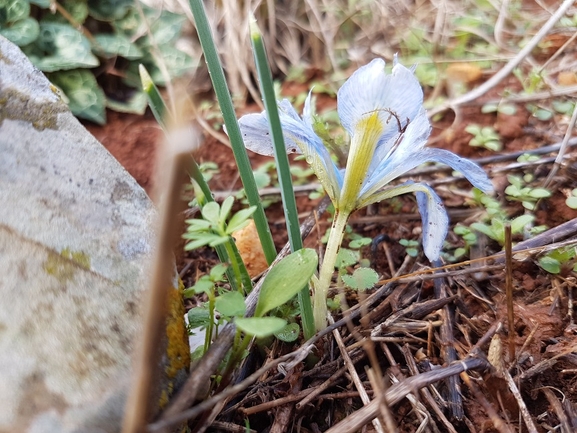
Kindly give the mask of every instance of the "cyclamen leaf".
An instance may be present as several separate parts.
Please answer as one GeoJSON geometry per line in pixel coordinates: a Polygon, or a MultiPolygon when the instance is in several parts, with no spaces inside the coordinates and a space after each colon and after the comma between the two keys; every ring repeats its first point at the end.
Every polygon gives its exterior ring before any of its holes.
{"type": "Polygon", "coordinates": [[[285,303],[291,299],[307,285],[317,267],[318,259],[316,252],[312,249],[308,249],[299,250],[282,259],[279,263],[272,268],[266,276],[261,289],[255,312],[255,317],[261,317],[269,311],[285,303]]]}
{"type": "Polygon", "coordinates": [[[8,27],[0,28],[0,34],[18,46],[25,46],[35,41],[39,34],[39,24],[34,18],[25,18],[14,23],[8,27]]]}

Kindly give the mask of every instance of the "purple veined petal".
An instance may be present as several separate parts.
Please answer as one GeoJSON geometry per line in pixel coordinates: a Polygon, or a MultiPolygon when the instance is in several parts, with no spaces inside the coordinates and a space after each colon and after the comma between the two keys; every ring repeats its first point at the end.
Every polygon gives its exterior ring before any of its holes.
{"type": "Polygon", "coordinates": [[[369,179],[373,172],[381,169],[381,165],[386,161],[392,158],[393,154],[396,160],[412,157],[410,155],[419,151],[425,147],[431,128],[425,109],[421,107],[416,117],[409,122],[404,132],[393,135],[387,142],[383,142],[379,141],[369,171],[369,179]]]}
{"type": "Polygon", "coordinates": [[[378,143],[386,143],[394,135],[399,133],[399,123],[402,130],[407,126],[407,119],[414,119],[421,109],[423,100],[423,93],[419,82],[410,70],[399,64],[394,65],[391,75],[385,72],[385,62],[381,59],[375,59],[354,72],[338,91],[338,112],[342,125],[351,136],[354,132],[356,123],[366,114],[377,111],[383,123],[387,125],[378,143]]]}
{"type": "MultiPolygon", "coordinates": [[[[282,101],[279,105],[279,114],[287,153],[303,153],[321,183],[333,201],[337,200],[342,186],[342,176],[332,160],[328,151],[320,139],[314,132],[311,126],[301,119],[287,101],[282,101]]],[[[258,114],[248,114],[239,119],[241,134],[246,148],[256,153],[267,156],[273,156],[274,152],[266,111],[258,114]]]]}
{"type": "Polygon", "coordinates": [[[494,189],[491,181],[484,170],[474,162],[466,158],[461,157],[447,150],[434,148],[428,148],[423,150],[429,161],[441,163],[448,165],[454,170],[459,172],[475,187],[486,193],[491,193],[494,189]]]}
{"type": "Polygon", "coordinates": [[[416,194],[417,201],[422,220],[422,231],[423,247],[425,254],[431,262],[439,258],[442,246],[448,230],[448,216],[441,200],[431,187],[425,184],[409,181],[400,185],[383,190],[373,195],[369,201],[362,203],[362,207],[372,203],[380,201],[411,192],[416,194]]]}
{"type": "MultiPolygon", "coordinates": [[[[261,113],[254,113],[243,116],[239,119],[239,125],[244,143],[246,148],[256,153],[267,156],[273,156],[274,153],[269,124],[265,111],[261,113]]],[[[288,153],[302,153],[301,146],[298,144],[319,138],[308,130],[297,115],[297,120],[282,110],[279,110],[279,115],[282,127],[285,144],[288,153]]]]}
{"type": "Polygon", "coordinates": [[[374,171],[361,190],[359,201],[364,202],[393,180],[420,165],[427,162],[433,162],[442,163],[448,165],[453,169],[463,174],[471,183],[474,186],[485,192],[489,193],[493,191],[492,183],[483,169],[473,162],[444,149],[428,148],[424,148],[413,154],[405,155],[401,155],[393,154],[392,158],[382,161],[378,168],[374,171]]]}

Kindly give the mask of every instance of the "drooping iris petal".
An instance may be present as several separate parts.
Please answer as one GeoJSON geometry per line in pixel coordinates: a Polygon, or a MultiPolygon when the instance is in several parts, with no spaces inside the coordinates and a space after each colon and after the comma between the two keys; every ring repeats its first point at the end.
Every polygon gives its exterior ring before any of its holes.
{"type": "Polygon", "coordinates": [[[414,154],[400,158],[395,155],[391,158],[382,162],[378,168],[367,181],[361,192],[358,202],[359,208],[376,202],[375,197],[379,190],[388,184],[393,180],[420,165],[429,162],[442,163],[448,165],[454,170],[458,171],[464,175],[474,186],[487,193],[493,192],[493,186],[483,169],[473,162],[446,150],[433,148],[425,148],[414,154]]]}
{"type": "Polygon", "coordinates": [[[422,229],[423,249],[430,262],[439,258],[441,249],[448,230],[448,216],[441,200],[431,187],[425,184],[409,181],[400,185],[380,191],[375,195],[375,202],[380,201],[408,193],[415,192],[419,209],[422,219],[422,229]]]}
{"type": "MultiPolygon", "coordinates": [[[[328,151],[320,139],[314,132],[311,125],[301,119],[287,100],[283,100],[279,104],[279,114],[286,148],[288,153],[303,153],[305,157],[334,203],[338,200],[343,181],[341,174],[332,160],[328,151]]],[[[261,155],[274,156],[272,140],[270,136],[270,126],[265,112],[245,115],[239,119],[239,125],[246,148],[261,155]]]]}

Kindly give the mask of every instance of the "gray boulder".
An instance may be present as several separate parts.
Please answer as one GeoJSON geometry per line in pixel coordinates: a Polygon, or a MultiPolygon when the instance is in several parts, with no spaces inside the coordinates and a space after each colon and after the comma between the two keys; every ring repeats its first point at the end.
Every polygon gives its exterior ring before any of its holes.
{"type": "MultiPolygon", "coordinates": [[[[140,301],[147,284],[148,262],[152,252],[155,210],[147,195],[100,143],[95,140],[73,116],[43,74],[32,65],[17,47],[0,35],[0,433],[26,432],[35,433],[108,433],[120,431],[124,405],[131,380],[132,352],[138,342],[141,325],[140,301]]],[[[172,317],[167,323],[163,363],[160,367],[162,379],[153,398],[157,407],[162,406],[183,377],[189,362],[181,302],[175,287],[172,303],[172,317]]]]}

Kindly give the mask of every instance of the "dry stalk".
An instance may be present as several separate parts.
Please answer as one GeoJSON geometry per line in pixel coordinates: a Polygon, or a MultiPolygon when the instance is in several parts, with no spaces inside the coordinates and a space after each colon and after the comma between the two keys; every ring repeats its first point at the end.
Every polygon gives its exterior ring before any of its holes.
{"type": "Polygon", "coordinates": [[[487,367],[487,362],[483,357],[471,356],[466,359],[459,361],[444,367],[408,378],[392,386],[379,398],[372,400],[370,403],[349,416],[329,429],[324,433],[340,433],[344,431],[356,431],[376,417],[379,411],[380,400],[384,399],[391,406],[397,403],[411,393],[415,393],[421,388],[468,370],[487,367]]]}
{"type": "MultiPolygon", "coordinates": [[[[364,405],[369,405],[370,399],[357,373],[354,365],[348,353],[341,337],[338,329],[333,330],[333,335],[340,351],[346,367],[359,394],[364,405]]],[[[378,433],[383,433],[384,431],[379,419],[375,418],[372,422],[375,429],[378,433]]],[[[334,321],[330,313],[327,316],[330,324],[334,324],[334,321]]]]}
{"type": "MultiPolygon", "coordinates": [[[[562,433],[570,433],[574,432],[574,430],[570,423],[569,419],[566,414],[561,403],[551,389],[556,389],[559,393],[563,394],[557,388],[544,387],[539,390],[544,393],[546,397],[553,409],[560,423],[560,429],[562,433]]],[[[565,396],[562,397],[565,399],[565,396]]]]}
{"type": "MultiPolygon", "coordinates": [[[[424,387],[420,389],[420,393],[426,401],[441,422],[450,433],[457,433],[457,432],[451,423],[446,417],[441,409],[431,394],[428,388],[424,387]]],[[[409,370],[413,376],[418,374],[418,370],[413,356],[407,344],[402,347],[402,351],[408,366],[409,370]]]]}
{"type": "Polygon", "coordinates": [[[505,280],[507,304],[508,324],[509,361],[512,365],[515,360],[515,335],[514,316],[513,293],[512,261],[512,239],[511,226],[508,222],[505,227],[505,280]]]}
{"type": "Polygon", "coordinates": [[[516,384],[511,375],[507,369],[503,368],[501,372],[507,383],[512,394],[517,402],[520,412],[520,414],[524,421],[529,433],[537,433],[538,431],[533,421],[524,401],[516,384]]]}
{"type": "Polygon", "coordinates": [[[469,375],[465,373],[461,373],[461,378],[462,380],[470,390],[472,394],[475,399],[483,408],[488,415],[492,422],[494,427],[501,433],[514,433],[513,429],[510,428],[499,416],[494,407],[480,390],[476,383],[470,379],[469,375]]]}
{"type": "Polygon", "coordinates": [[[135,353],[134,364],[134,378],[127,404],[122,433],[141,433],[149,419],[149,401],[161,356],[158,349],[161,345],[162,331],[167,314],[168,302],[168,290],[174,290],[174,277],[173,248],[179,235],[178,225],[174,223],[174,218],[186,206],[180,195],[183,186],[188,180],[186,174],[191,161],[190,151],[197,147],[196,138],[188,133],[183,134],[176,129],[173,134],[168,137],[164,164],[159,164],[160,179],[158,196],[162,196],[160,207],[160,226],[149,289],[145,300],[144,323],[140,347],[135,353]]]}

